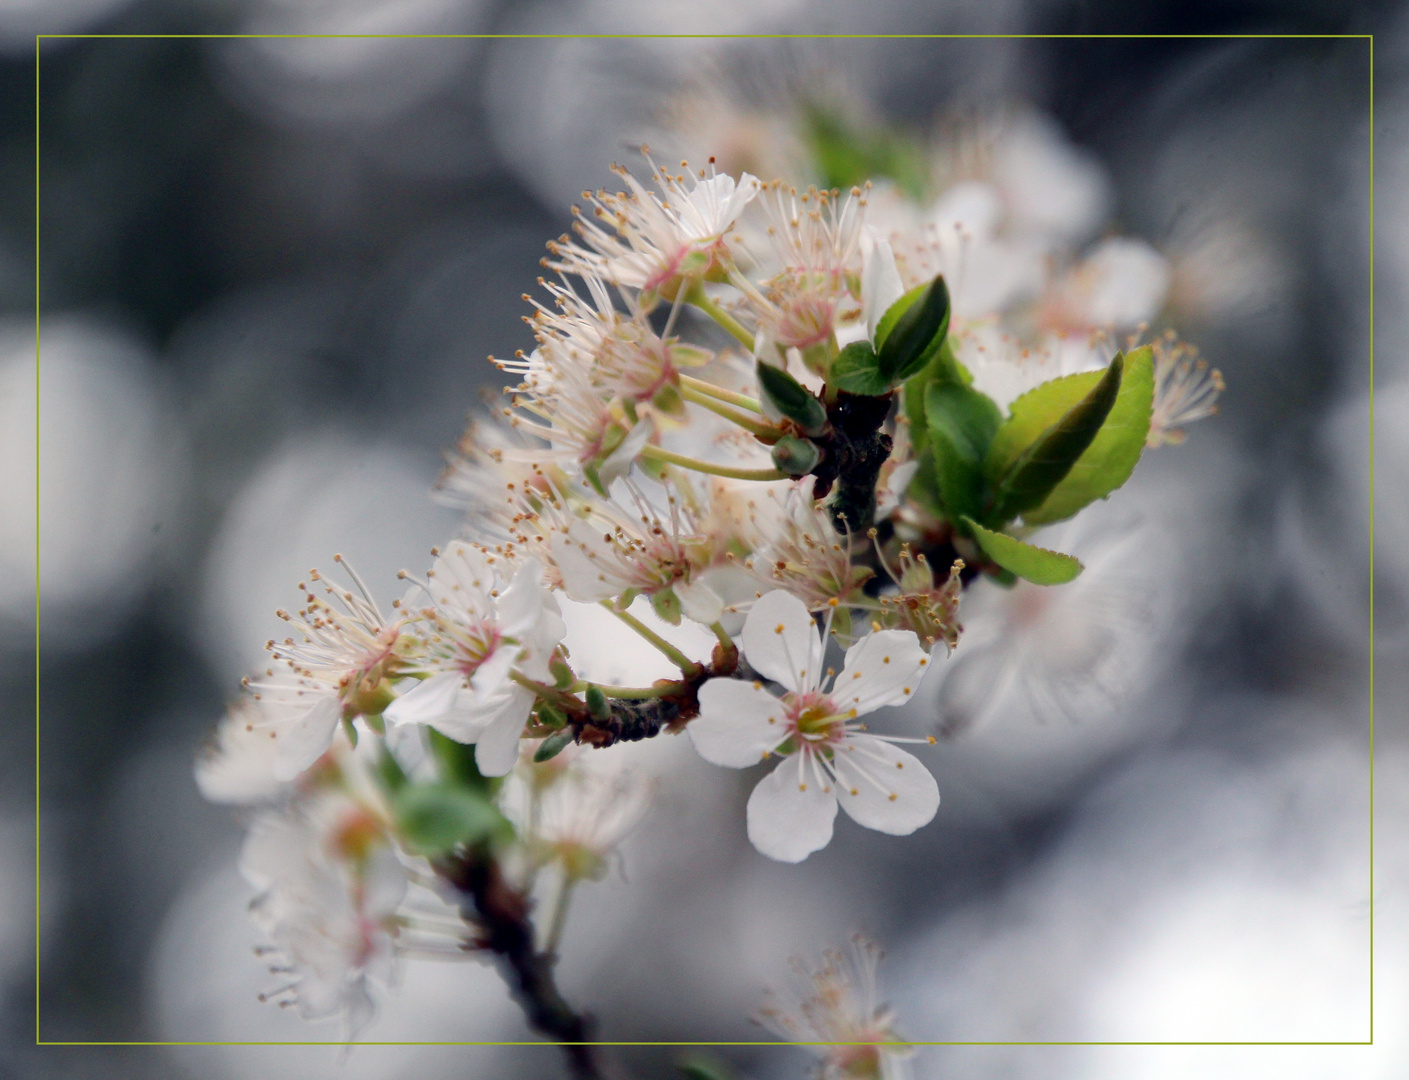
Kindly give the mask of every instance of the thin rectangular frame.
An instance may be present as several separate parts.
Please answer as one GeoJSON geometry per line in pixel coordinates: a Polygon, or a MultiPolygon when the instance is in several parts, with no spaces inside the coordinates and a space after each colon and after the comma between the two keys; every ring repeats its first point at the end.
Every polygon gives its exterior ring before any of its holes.
{"type": "Polygon", "coordinates": [[[812,1041],[600,1041],[559,1043],[542,1040],[492,1041],[403,1041],[271,1040],[267,1041],[43,1040],[40,1033],[39,877],[39,599],[38,595],[39,543],[38,502],[40,463],[38,446],[40,285],[39,253],[40,221],[40,48],[43,40],[219,39],[474,39],[507,40],[617,39],[730,40],[951,40],[980,39],[1055,40],[1365,40],[1369,41],[1370,220],[1370,467],[1370,742],[1370,800],[1369,1037],[1365,1040],[1299,1041],[1226,1040],[1220,1041],[906,1040],[897,1047],[980,1046],[1369,1046],[1374,1044],[1374,712],[1374,250],[1374,33],[1350,34],[823,34],[343,34],[208,33],[136,34],[41,34],[35,36],[35,320],[36,432],[35,455],[35,732],[35,1045],[47,1047],[348,1046],[540,1046],[587,1045],[603,1047],[841,1046],[874,1044],[812,1041]]]}

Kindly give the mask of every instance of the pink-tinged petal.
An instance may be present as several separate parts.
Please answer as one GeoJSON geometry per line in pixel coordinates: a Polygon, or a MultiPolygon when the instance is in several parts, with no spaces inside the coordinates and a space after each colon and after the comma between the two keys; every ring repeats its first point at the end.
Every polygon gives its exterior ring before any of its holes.
{"type": "Polygon", "coordinates": [[[501,642],[475,671],[468,683],[477,707],[497,697],[507,684],[509,674],[515,663],[522,647],[515,643],[501,642]]]}
{"type": "Polygon", "coordinates": [[[831,782],[807,753],[798,753],[787,758],[756,786],[747,804],[747,830],[749,839],[760,853],[779,861],[793,863],[800,862],[813,852],[825,847],[831,838],[837,809],[837,799],[831,782]]]}
{"type": "Polygon", "coordinates": [[[505,703],[481,732],[476,742],[476,764],[484,776],[504,776],[512,770],[518,759],[520,738],[535,698],[531,691],[515,686],[506,697],[505,703]]]}
{"type": "Polygon", "coordinates": [[[292,723],[278,729],[276,736],[280,745],[273,767],[276,780],[292,780],[310,766],[330,748],[341,714],[341,702],[334,692],[330,691],[292,723]]]}
{"type": "Polygon", "coordinates": [[[781,701],[756,684],[735,679],[715,678],[704,683],[699,690],[700,715],[687,724],[687,730],[698,753],[706,760],[721,766],[740,768],[755,764],[785,740],[783,705],[781,701]]]}
{"type": "Polygon", "coordinates": [[[463,676],[457,672],[443,672],[424,680],[396,698],[384,711],[384,719],[393,724],[433,724],[454,710],[457,696],[463,685],[463,676]]]}
{"type": "Polygon", "coordinates": [[[930,658],[914,632],[906,630],[881,630],[869,634],[847,649],[843,671],[832,686],[831,696],[842,710],[855,709],[857,714],[865,714],[883,706],[903,704],[911,698],[930,665],[930,658]]]}
{"type": "Polygon", "coordinates": [[[755,670],[792,691],[805,692],[816,688],[822,669],[823,644],[811,614],[801,600],[783,590],[773,590],[757,600],[748,614],[741,636],[744,655],[755,670]]]}
{"type": "Polygon", "coordinates": [[[891,835],[907,835],[932,820],[941,801],[936,781],[920,760],[889,742],[873,736],[859,734],[848,737],[836,752],[832,763],[837,776],[837,797],[843,810],[860,825],[891,835]]]}

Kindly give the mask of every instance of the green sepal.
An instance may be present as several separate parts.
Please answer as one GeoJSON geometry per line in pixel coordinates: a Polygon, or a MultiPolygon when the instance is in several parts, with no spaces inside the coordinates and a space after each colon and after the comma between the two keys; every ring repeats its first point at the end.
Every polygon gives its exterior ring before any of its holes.
{"type": "Polygon", "coordinates": [[[821,459],[821,453],[818,447],[808,439],[792,436],[783,436],[773,446],[771,455],[775,468],[791,476],[806,476],[814,469],[821,459]]]}
{"type": "Polygon", "coordinates": [[[566,725],[566,715],[550,702],[541,698],[533,709],[537,724],[542,727],[561,729],[566,725]]]}
{"type": "MultiPolygon", "coordinates": [[[[1042,504],[1094,440],[1114,404],[1120,388],[1124,362],[1123,354],[1118,353],[1090,391],[1069,408],[1061,412],[998,473],[987,461],[984,468],[992,480],[993,503],[983,517],[990,523],[1003,523],[1042,504]]],[[[1019,403],[1034,396],[1035,391],[1014,402],[1012,417],[997,432],[989,449],[990,458],[1001,449],[1005,455],[1004,432],[1017,425],[1030,426],[1032,422],[1019,408],[1019,403]]]]}
{"type": "Polygon", "coordinates": [[[988,529],[967,516],[961,520],[984,553],[1002,568],[1035,584],[1054,585],[1069,582],[1081,573],[1083,566],[1075,557],[1035,546],[1003,533],[988,529]]]}
{"type": "Polygon", "coordinates": [[[927,432],[927,453],[940,502],[949,518],[978,514],[984,495],[983,459],[1002,418],[996,404],[984,394],[960,383],[933,381],[925,391],[925,413],[927,432]]]}
{"type": "Polygon", "coordinates": [[[493,790],[494,782],[479,771],[475,756],[475,747],[471,744],[463,744],[444,735],[434,728],[428,726],[425,730],[430,749],[439,766],[439,770],[443,781],[455,783],[465,787],[485,792],[493,790]]]}
{"type": "Polygon", "coordinates": [[[585,700],[589,713],[593,719],[606,721],[610,719],[611,713],[610,705],[605,695],[597,685],[588,685],[585,694],[585,700]]]}
{"type": "Polygon", "coordinates": [[[552,759],[574,741],[574,731],[570,728],[565,728],[545,738],[535,751],[533,759],[535,763],[542,763],[552,759]]]}
{"type": "Polygon", "coordinates": [[[1030,524],[1046,524],[1068,518],[1096,499],[1107,497],[1129,479],[1144,449],[1152,414],[1154,387],[1152,351],[1148,345],[1126,354],[1120,387],[1113,406],[1093,441],[1040,506],[1023,514],[1024,521],[1030,524]]]}
{"type": "Polygon", "coordinates": [[[576,682],[576,674],[566,661],[556,652],[550,662],[550,672],[554,680],[554,684],[557,689],[564,689],[576,682]]]}
{"type": "Polygon", "coordinates": [[[443,783],[408,784],[396,792],[391,801],[393,814],[399,833],[413,852],[433,857],[446,853],[459,844],[474,845],[489,841],[506,842],[514,836],[513,827],[483,793],[443,783]]]}
{"type": "Polygon", "coordinates": [[[936,276],[914,296],[915,289],[903,296],[890,307],[877,325],[877,352],[879,373],[889,383],[900,382],[920,372],[939,352],[946,340],[950,316],[950,303],[948,291],[942,276],[936,276]]]}
{"type": "Polygon", "coordinates": [[[870,342],[860,341],[847,345],[833,361],[827,377],[828,384],[840,390],[853,394],[869,396],[882,396],[893,388],[893,381],[885,378],[880,371],[878,357],[870,342]]]}
{"type": "Polygon", "coordinates": [[[756,366],[761,395],[765,404],[771,407],[779,415],[796,423],[805,434],[814,435],[822,433],[828,424],[825,408],[816,396],[783,369],[759,360],[756,366]]]}
{"type": "Polygon", "coordinates": [[[680,625],[683,612],[681,603],[677,596],[672,588],[664,588],[650,594],[649,598],[652,609],[658,617],[668,624],[674,626],[680,625]]]}

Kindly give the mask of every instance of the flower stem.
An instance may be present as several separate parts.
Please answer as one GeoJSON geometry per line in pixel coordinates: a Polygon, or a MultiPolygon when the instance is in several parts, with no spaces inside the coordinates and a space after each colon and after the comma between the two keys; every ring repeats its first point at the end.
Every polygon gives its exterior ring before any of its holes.
{"type": "Polygon", "coordinates": [[[754,336],[746,328],[709,298],[702,287],[696,286],[686,297],[687,301],[709,316],[719,325],[731,334],[747,349],[751,352],[754,346],[754,336]]]}
{"type": "Polygon", "coordinates": [[[748,396],[684,374],[679,375],[682,387],[688,386],[695,391],[761,415],[762,409],[758,400],[748,396]]]}
{"type": "Polygon", "coordinates": [[[543,950],[547,955],[556,956],[562,933],[565,927],[565,923],[575,882],[572,877],[564,874],[563,880],[556,897],[553,912],[543,950]]]}
{"type": "Polygon", "coordinates": [[[690,674],[697,673],[701,667],[699,663],[692,660],[679,649],[627,611],[619,610],[612,606],[611,601],[603,600],[601,605],[634,630],[648,642],[680,668],[683,673],[690,674]]]}
{"type": "Polygon", "coordinates": [[[686,400],[699,405],[732,422],[758,437],[771,437],[774,441],[782,434],[776,427],[760,421],[716,399],[682,384],[680,388],[681,396],[686,400]]]}
{"type": "Polygon", "coordinates": [[[742,469],[719,465],[682,455],[648,444],[641,452],[641,457],[650,460],[660,461],[712,475],[741,480],[768,481],[787,479],[787,474],[775,469],[742,469]]]}

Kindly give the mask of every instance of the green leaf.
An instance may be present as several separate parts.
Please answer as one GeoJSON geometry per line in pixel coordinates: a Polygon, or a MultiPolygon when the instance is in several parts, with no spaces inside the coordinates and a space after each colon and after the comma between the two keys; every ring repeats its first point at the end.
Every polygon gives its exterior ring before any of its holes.
{"type": "Polygon", "coordinates": [[[890,306],[878,321],[874,337],[875,347],[880,348],[884,343],[898,320],[920,297],[928,288],[931,282],[925,282],[909,290],[890,306]]]}
{"type": "Polygon", "coordinates": [[[927,424],[924,412],[925,394],[929,385],[936,383],[950,383],[965,386],[972,385],[972,376],[957,359],[954,353],[951,340],[946,337],[944,344],[922,371],[905,382],[902,393],[903,406],[911,427],[910,431],[912,443],[918,450],[924,448],[927,435],[927,424]]]}
{"type": "Polygon", "coordinates": [[[933,462],[933,477],[938,489],[939,500],[950,518],[977,513],[982,502],[984,485],[982,461],[1001,419],[997,406],[985,395],[961,384],[935,381],[930,383],[925,394],[925,414],[929,452],[933,462]]]}
{"type": "Polygon", "coordinates": [[[797,423],[804,433],[811,435],[820,434],[827,426],[826,413],[821,401],[782,368],[758,361],[756,367],[761,393],[765,403],[769,405],[780,415],[797,423]]]}
{"type": "Polygon", "coordinates": [[[554,757],[574,741],[574,731],[570,728],[565,728],[545,738],[534,753],[533,760],[538,763],[546,762],[554,757]]]}
{"type": "Polygon", "coordinates": [[[893,383],[881,375],[875,351],[869,342],[861,341],[850,344],[844,348],[832,363],[826,381],[838,389],[854,394],[870,396],[880,396],[889,392],[893,383]]]}
{"type": "Polygon", "coordinates": [[[1002,568],[1035,584],[1044,585],[1062,584],[1072,580],[1084,569],[1079,560],[1072,556],[1031,545],[1006,534],[987,529],[970,518],[964,516],[963,521],[984,553],[1002,568]]]}
{"type": "MultiPolygon", "coordinates": [[[[1075,462],[1092,443],[1113,406],[1120,388],[1124,359],[1119,352],[1090,391],[1046,426],[992,479],[993,505],[983,518],[992,523],[1005,522],[1040,505],[1067,474],[1075,462]]],[[[1013,418],[998,430],[989,454],[999,448],[1005,431],[1019,416],[1018,406],[1029,394],[1014,403],[1013,418]]],[[[985,467],[991,479],[996,474],[985,467]]]]}
{"type": "Polygon", "coordinates": [[[900,307],[900,312],[888,327],[885,336],[881,338],[881,322],[877,327],[877,354],[880,374],[889,382],[903,381],[921,371],[940,350],[945,343],[950,315],[949,295],[942,276],[935,276],[912,301],[908,293],[890,307],[882,319],[882,324],[900,307]]]}
{"type": "Polygon", "coordinates": [[[512,827],[485,795],[462,787],[439,783],[407,785],[394,794],[392,807],[398,830],[413,850],[429,856],[445,853],[459,844],[473,845],[487,840],[512,837],[512,827]]]}
{"type": "Polygon", "coordinates": [[[1028,524],[1045,524],[1068,518],[1096,499],[1106,497],[1129,479],[1143,451],[1151,419],[1154,389],[1152,350],[1146,345],[1126,355],[1121,385],[1114,404],[1094,440],[1041,505],[1022,514],[1028,524]]]}

